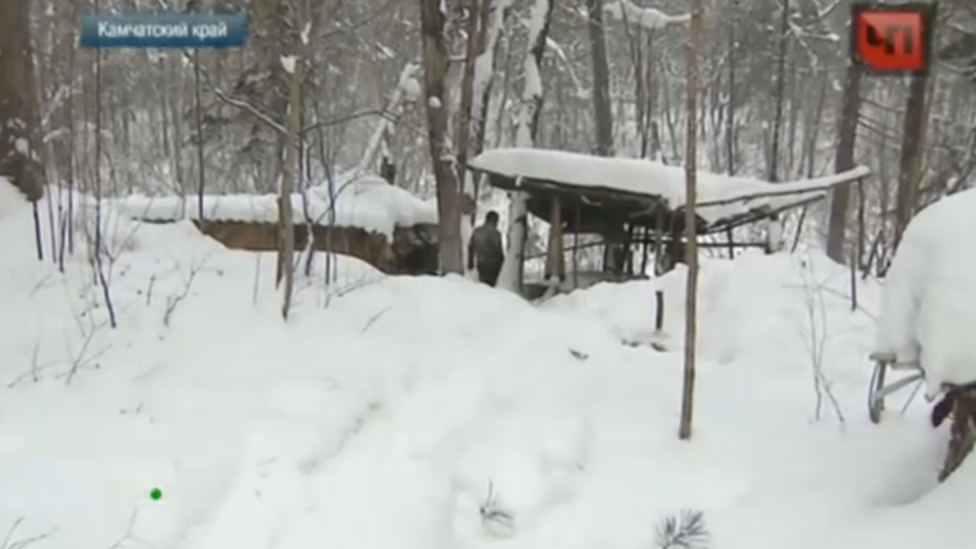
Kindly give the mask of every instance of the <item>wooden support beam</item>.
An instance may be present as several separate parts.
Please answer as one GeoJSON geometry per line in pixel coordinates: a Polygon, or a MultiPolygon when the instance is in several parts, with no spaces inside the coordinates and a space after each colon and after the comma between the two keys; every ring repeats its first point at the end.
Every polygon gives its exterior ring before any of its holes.
{"type": "Polygon", "coordinates": [[[547,250],[547,259],[545,273],[547,279],[555,277],[561,280],[565,280],[565,265],[563,235],[562,206],[562,202],[561,197],[557,196],[553,198],[550,222],[549,240],[547,250]]]}

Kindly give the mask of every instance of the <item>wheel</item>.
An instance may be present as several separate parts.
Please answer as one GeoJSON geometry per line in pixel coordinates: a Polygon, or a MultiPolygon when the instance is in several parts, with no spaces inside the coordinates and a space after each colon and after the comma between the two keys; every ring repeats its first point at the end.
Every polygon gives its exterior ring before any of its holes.
{"type": "Polygon", "coordinates": [[[869,418],[873,423],[878,424],[884,411],[884,397],[882,391],[885,384],[885,376],[887,368],[886,363],[878,361],[875,365],[869,386],[868,401],[869,418]]]}

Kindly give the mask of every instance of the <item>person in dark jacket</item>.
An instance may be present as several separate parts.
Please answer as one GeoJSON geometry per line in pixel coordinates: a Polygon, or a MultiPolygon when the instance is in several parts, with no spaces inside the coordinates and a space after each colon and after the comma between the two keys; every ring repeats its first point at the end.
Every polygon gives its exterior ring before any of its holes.
{"type": "Polygon", "coordinates": [[[477,268],[479,280],[484,283],[494,287],[497,283],[502,267],[504,259],[504,254],[501,234],[498,229],[499,217],[498,213],[494,211],[488,211],[483,224],[475,228],[471,236],[468,246],[468,270],[477,268]]]}

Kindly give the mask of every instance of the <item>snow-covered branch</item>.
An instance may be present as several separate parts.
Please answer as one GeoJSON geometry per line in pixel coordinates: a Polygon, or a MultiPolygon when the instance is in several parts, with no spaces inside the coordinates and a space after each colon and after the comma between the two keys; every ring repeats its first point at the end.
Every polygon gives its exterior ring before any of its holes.
{"type": "Polygon", "coordinates": [[[663,28],[670,24],[690,22],[691,17],[690,13],[679,15],[669,15],[657,9],[640,7],[628,0],[616,0],[604,5],[604,12],[611,18],[651,30],[663,28]]]}

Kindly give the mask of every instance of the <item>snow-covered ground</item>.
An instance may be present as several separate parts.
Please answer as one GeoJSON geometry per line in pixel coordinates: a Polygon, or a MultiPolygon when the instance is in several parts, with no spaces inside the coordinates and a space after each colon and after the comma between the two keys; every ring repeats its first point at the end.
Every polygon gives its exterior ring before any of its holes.
{"type": "Polygon", "coordinates": [[[688,509],[703,510],[712,548],[961,549],[970,545],[968,528],[976,498],[976,467],[969,461],[945,485],[935,486],[946,434],[929,428],[922,398],[901,417],[897,401],[881,425],[869,424],[865,404],[879,288],[870,281],[858,288],[859,310],[851,312],[847,273],[815,252],[797,256],[746,255],[733,262],[705,262],[702,275],[700,357],[694,439],[686,444],[676,439],[680,393],[682,272],[654,281],[598,286],[536,306],[458,277],[388,278],[351,259],[340,260],[339,279],[326,284],[320,259],[310,277],[300,276],[295,313],[287,325],[280,320],[271,256],[224,250],[185,224],[166,226],[115,224],[110,238],[117,257],[106,267],[118,328],[108,326],[108,311],[81,244],[61,274],[51,258],[44,224],[45,261],[36,261],[31,209],[0,182],[0,538],[22,517],[6,546],[44,534],[31,549],[305,549],[311,547],[453,549],[496,546],[539,549],[652,548],[661,519],[688,509]],[[645,340],[653,326],[656,289],[664,290],[669,354],[620,342],[645,340]],[[496,510],[514,516],[511,527],[481,518],[490,485],[496,510]],[[158,502],[148,496],[157,486],[164,494],[158,502]],[[817,392],[816,374],[828,387],[817,392]]]}

